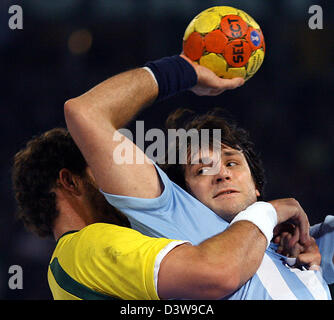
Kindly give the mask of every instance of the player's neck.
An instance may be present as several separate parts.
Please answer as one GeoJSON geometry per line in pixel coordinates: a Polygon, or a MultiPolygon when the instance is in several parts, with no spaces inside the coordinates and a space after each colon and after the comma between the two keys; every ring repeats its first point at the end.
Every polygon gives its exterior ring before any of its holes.
{"type": "Polygon", "coordinates": [[[89,211],[83,200],[79,197],[75,197],[68,194],[65,194],[61,191],[57,190],[56,192],[57,202],[57,208],[59,213],[56,219],[55,218],[53,229],[54,237],[56,240],[65,233],[71,231],[76,230],[80,230],[90,224],[95,222],[92,216],[90,216],[89,211]]]}
{"type": "Polygon", "coordinates": [[[77,215],[70,212],[66,212],[64,211],[59,213],[59,215],[55,220],[53,230],[54,237],[57,241],[64,233],[75,230],[80,230],[86,226],[88,225],[81,217],[77,215]]]}

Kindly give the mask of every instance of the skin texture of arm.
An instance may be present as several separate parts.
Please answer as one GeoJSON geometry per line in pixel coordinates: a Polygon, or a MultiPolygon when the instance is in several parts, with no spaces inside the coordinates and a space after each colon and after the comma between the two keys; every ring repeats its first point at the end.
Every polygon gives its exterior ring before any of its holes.
{"type": "Polygon", "coordinates": [[[252,277],[258,268],[262,260],[266,246],[266,238],[256,226],[250,222],[246,221],[239,221],[222,233],[203,242],[197,246],[182,245],[172,250],[163,260],[160,267],[158,279],[158,294],[161,299],[220,299],[234,292],[252,277]]]}
{"type": "MultiPolygon", "coordinates": [[[[114,151],[121,141],[115,141],[115,132],[125,125],[143,108],[154,101],[158,93],[158,89],[151,75],[145,69],[135,69],[115,76],[103,82],[81,96],[66,102],[65,107],[65,116],[69,131],[83,154],[92,171],[98,185],[105,192],[123,195],[146,198],[153,198],[159,196],[161,192],[161,187],[154,165],[145,161],[144,164],[136,164],[136,158],[130,159],[132,163],[117,164],[114,160],[114,151]]],[[[124,137],[123,144],[132,150],[134,155],[141,151],[129,140],[124,137]]]]}

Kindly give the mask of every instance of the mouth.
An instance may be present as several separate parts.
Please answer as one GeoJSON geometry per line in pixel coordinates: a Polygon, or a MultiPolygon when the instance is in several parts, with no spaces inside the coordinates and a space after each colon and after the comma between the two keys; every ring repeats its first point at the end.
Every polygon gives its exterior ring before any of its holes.
{"type": "Polygon", "coordinates": [[[216,194],[213,198],[216,198],[222,196],[226,196],[237,193],[239,192],[233,189],[225,189],[227,190],[222,190],[216,194]]]}

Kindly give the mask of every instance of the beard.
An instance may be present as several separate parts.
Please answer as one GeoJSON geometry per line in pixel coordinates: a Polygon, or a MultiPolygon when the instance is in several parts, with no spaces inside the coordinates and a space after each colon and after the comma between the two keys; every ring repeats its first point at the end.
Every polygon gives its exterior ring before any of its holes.
{"type": "Polygon", "coordinates": [[[230,223],[239,213],[257,201],[257,196],[253,190],[248,190],[247,195],[244,195],[243,198],[238,201],[232,201],[228,200],[222,202],[221,206],[220,207],[217,203],[214,208],[211,208],[215,213],[221,217],[226,221],[230,223]]]}

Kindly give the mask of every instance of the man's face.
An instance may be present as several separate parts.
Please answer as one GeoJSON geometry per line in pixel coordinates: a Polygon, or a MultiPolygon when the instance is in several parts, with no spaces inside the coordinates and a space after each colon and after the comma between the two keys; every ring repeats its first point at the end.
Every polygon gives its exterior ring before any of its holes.
{"type": "Polygon", "coordinates": [[[224,219],[229,222],[240,212],[256,201],[260,193],[256,188],[251,173],[250,169],[244,155],[241,151],[222,145],[221,149],[215,151],[209,150],[202,150],[197,156],[198,164],[187,164],[185,170],[185,180],[190,192],[200,201],[224,219]]]}

